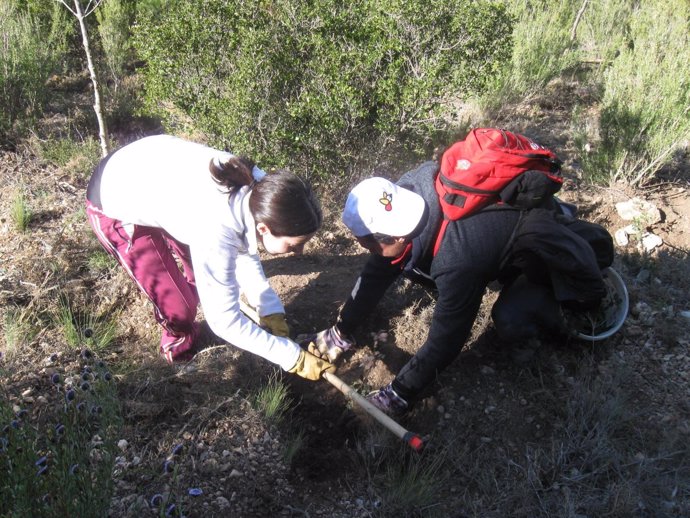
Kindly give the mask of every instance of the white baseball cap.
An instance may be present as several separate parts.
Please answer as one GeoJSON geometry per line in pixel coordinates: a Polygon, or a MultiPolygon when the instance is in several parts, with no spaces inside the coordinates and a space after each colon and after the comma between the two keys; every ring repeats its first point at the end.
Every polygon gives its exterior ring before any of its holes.
{"type": "Polygon", "coordinates": [[[412,233],[418,225],[425,213],[426,207],[424,199],[419,195],[407,189],[401,187],[381,177],[373,177],[363,181],[353,188],[348,196],[342,216],[343,222],[356,237],[377,233],[395,237],[405,237],[412,233]]]}

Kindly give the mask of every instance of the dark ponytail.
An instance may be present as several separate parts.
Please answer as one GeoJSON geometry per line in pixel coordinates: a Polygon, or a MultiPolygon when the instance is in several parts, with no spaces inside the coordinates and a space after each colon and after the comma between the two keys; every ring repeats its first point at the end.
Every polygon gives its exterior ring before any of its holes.
{"type": "Polygon", "coordinates": [[[233,156],[226,160],[216,158],[212,159],[209,164],[209,169],[214,180],[220,185],[225,188],[228,194],[239,188],[246,185],[251,185],[254,180],[252,172],[255,165],[249,158],[233,156]]]}
{"type": "Polygon", "coordinates": [[[320,228],[323,218],[320,205],[313,191],[307,182],[295,175],[286,171],[280,171],[266,176],[253,187],[249,202],[249,207],[256,223],[264,223],[275,237],[297,237],[312,234],[320,228]]]}

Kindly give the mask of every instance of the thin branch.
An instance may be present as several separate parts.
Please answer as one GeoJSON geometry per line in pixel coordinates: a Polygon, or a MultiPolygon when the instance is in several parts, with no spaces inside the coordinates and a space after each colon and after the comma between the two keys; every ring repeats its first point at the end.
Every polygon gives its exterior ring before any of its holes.
{"type": "Polygon", "coordinates": [[[571,42],[575,40],[576,36],[577,29],[581,19],[588,4],[589,0],[584,0],[583,3],[578,12],[571,31],[571,42]]]}
{"type": "Polygon", "coordinates": [[[56,0],[60,3],[74,16],[77,16],[77,13],[67,4],[66,0],[56,0]]]}

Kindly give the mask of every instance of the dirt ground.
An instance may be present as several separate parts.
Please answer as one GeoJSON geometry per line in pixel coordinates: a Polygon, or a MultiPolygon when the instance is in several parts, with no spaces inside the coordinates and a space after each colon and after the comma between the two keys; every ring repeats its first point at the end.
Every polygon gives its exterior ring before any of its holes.
{"type": "MultiPolygon", "coordinates": [[[[625,486],[588,455],[598,448],[596,429],[580,431],[581,445],[553,452],[577,423],[596,423],[580,413],[575,403],[597,396],[602,413],[623,392],[630,426],[615,429],[639,440],[621,465],[658,461],[663,451],[680,452],[686,460],[690,427],[690,357],[689,346],[690,276],[690,198],[687,163],[676,164],[657,184],[639,191],[621,183],[604,188],[584,184],[565,117],[568,110],[554,101],[573,93],[566,84],[554,95],[536,99],[497,119],[493,123],[530,134],[565,157],[566,184],[560,198],[578,205],[582,216],[605,226],[612,234],[632,223],[621,218],[615,204],[639,197],[657,206],[661,219],[645,227],[663,242],[647,252],[634,237],[627,246],[617,246],[615,267],[627,283],[631,311],[621,331],[603,342],[543,343],[532,358],[520,362],[512,352],[519,345],[499,342],[488,317],[496,292],[489,289],[473,332],[457,360],[441,374],[401,424],[425,437],[427,448],[418,456],[361,412],[326,381],[310,382],[279,373],[263,360],[217,341],[185,367],[168,366],[157,356],[158,331],[149,305],[120,269],[89,267],[88,258],[99,248],[86,223],[82,206],[87,178],[46,163],[22,150],[0,154],[0,306],[47,310],[65,291],[77,303],[118,318],[118,338],[99,358],[111,365],[122,406],[123,421],[110,516],[163,516],[172,502],[171,516],[313,516],[346,517],[393,516],[489,517],[566,516],[689,516],[688,470],[674,469],[675,478],[646,493],[625,486]],[[252,395],[273,378],[286,382],[293,405],[280,422],[267,419],[258,411],[252,395]],[[13,194],[22,187],[35,214],[27,232],[17,232],[10,216],[13,194]],[[585,485],[608,494],[597,503],[585,503],[585,485]],[[163,470],[165,459],[173,459],[175,470],[163,470]],[[150,504],[155,494],[160,494],[165,506],[150,504]],[[171,456],[174,445],[182,445],[182,452],[171,456]],[[201,495],[191,496],[188,489],[201,489],[201,495]],[[600,395],[596,388],[617,389],[600,395]]],[[[265,272],[284,302],[294,335],[325,328],[333,322],[367,257],[350,238],[331,207],[325,226],[300,257],[264,257],[265,272]]],[[[356,337],[358,348],[344,357],[337,375],[362,393],[387,383],[423,342],[433,308],[433,297],[423,289],[403,282],[393,287],[356,337]]],[[[21,354],[3,356],[6,392],[19,401],[29,386],[34,395],[49,388],[46,373],[78,371],[83,360],[54,328],[46,325],[21,354]]],[[[40,414],[40,400],[28,405],[40,414]]]]}

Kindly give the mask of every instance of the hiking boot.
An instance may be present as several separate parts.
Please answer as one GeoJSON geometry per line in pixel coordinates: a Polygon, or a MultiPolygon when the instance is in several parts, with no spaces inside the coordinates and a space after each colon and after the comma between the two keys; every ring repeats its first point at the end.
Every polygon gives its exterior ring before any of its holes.
{"type": "Polygon", "coordinates": [[[380,389],[372,392],[370,392],[366,397],[367,401],[368,401],[380,410],[391,416],[398,416],[404,414],[409,408],[409,404],[394,391],[391,384],[390,384],[380,389]]]}

